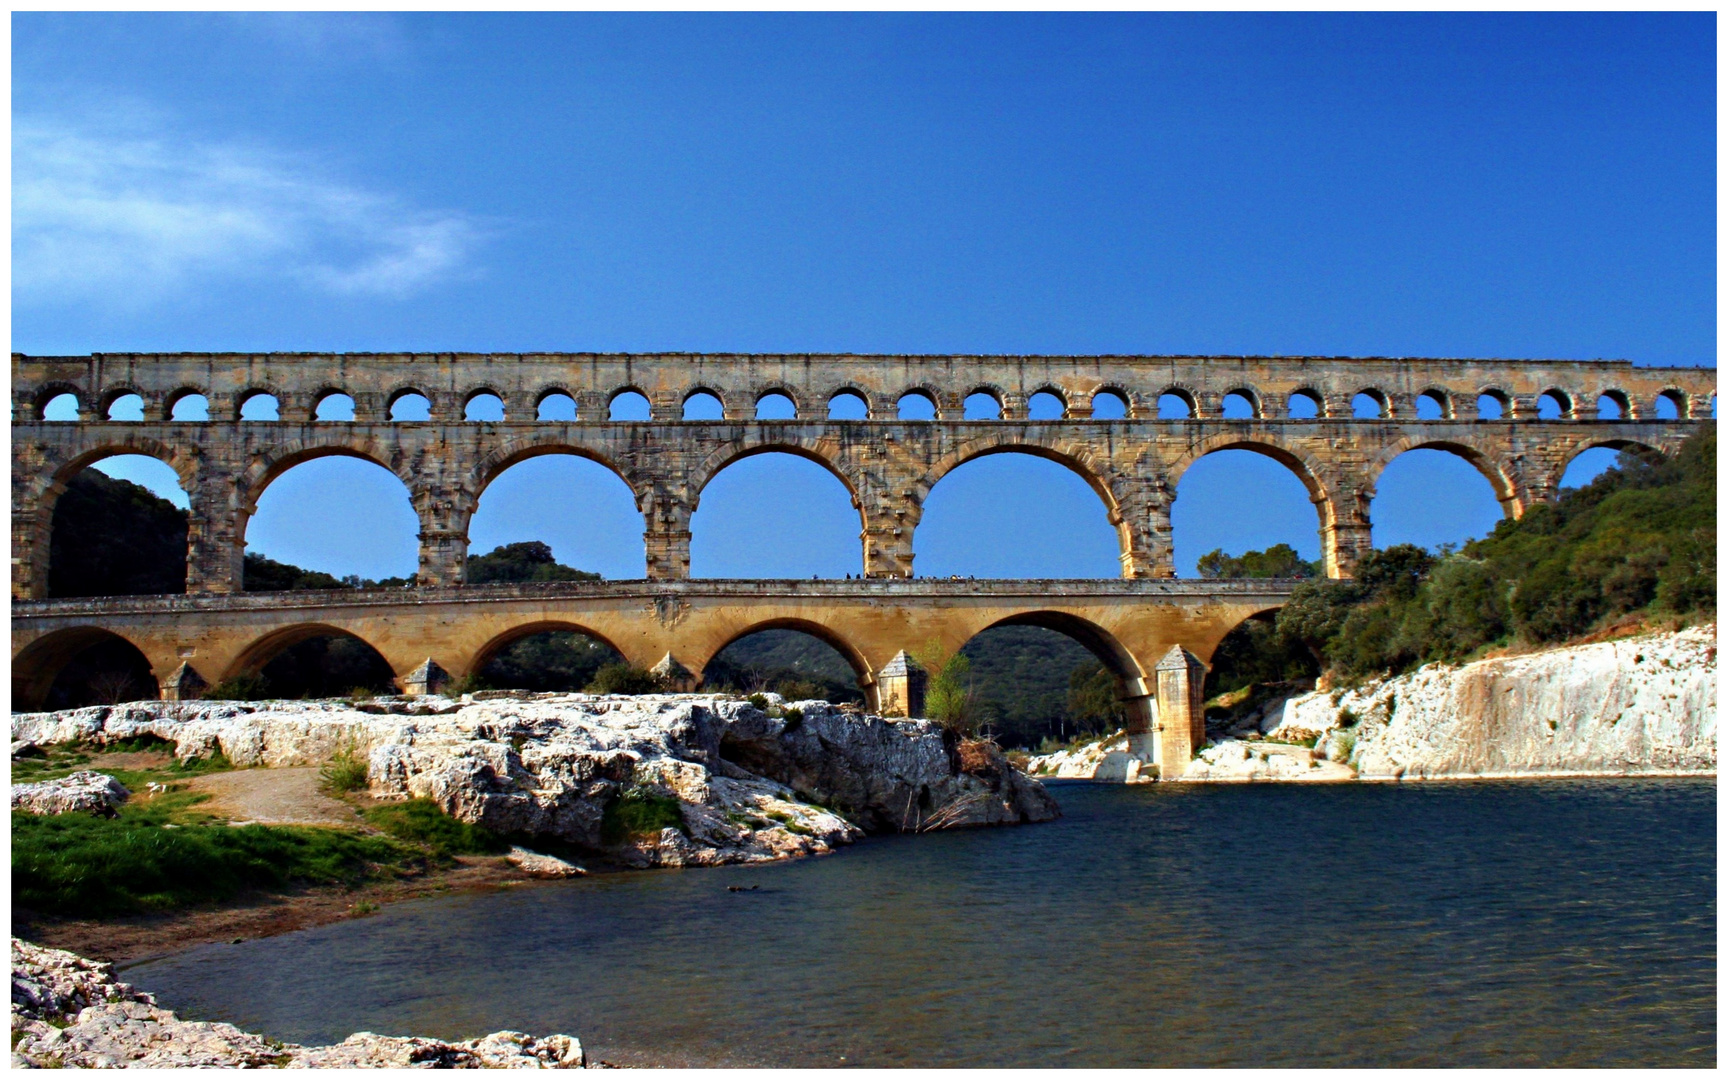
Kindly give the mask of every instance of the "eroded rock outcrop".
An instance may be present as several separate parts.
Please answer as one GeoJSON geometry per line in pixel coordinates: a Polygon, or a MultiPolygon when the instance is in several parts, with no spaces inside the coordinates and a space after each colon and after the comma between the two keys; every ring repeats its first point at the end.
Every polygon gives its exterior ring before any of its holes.
{"type": "Polygon", "coordinates": [[[70,813],[86,813],[112,818],[131,793],[113,777],[99,772],[80,771],[61,778],[31,783],[13,784],[11,790],[11,806],[14,811],[43,815],[70,813]]]}
{"type": "Polygon", "coordinates": [[[278,1042],[223,1023],[185,1021],[157,1005],[153,997],[113,978],[110,966],[66,952],[11,939],[13,1066],[25,1068],[211,1067],[368,1068],[408,1067],[475,1068],[581,1068],[585,1061],[580,1041],[564,1034],[540,1037],[505,1031],[462,1042],[358,1033],[334,1046],[308,1047],[278,1042]]]}
{"type": "Polygon", "coordinates": [[[13,737],[41,744],[109,742],[148,734],[171,742],[182,759],[222,752],[236,765],[296,766],[320,764],[343,752],[365,757],[374,795],[430,798],[451,815],[501,834],[550,837],[640,866],[753,862],[828,851],[869,831],[1044,821],[1060,813],[1047,791],[1009,766],[992,744],[952,744],[932,722],[857,715],[824,702],[772,703],[767,711],[747,702],[702,695],[597,696],[593,695],[489,693],[453,701],[434,699],[364,702],[149,702],[13,717],[13,737]]]}

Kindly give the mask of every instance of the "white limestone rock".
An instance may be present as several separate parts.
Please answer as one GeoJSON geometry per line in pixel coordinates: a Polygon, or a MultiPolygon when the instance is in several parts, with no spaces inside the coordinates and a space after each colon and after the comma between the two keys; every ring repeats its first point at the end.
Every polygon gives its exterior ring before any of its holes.
{"type": "Polygon", "coordinates": [[[14,811],[45,815],[68,813],[88,813],[112,818],[131,793],[110,775],[91,771],[80,771],[61,778],[31,783],[13,784],[11,790],[11,806],[14,811]]]}
{"type": "Polygon", "coordinates": [[[1225,739],[1202,749],[1179,779],[1184,782],[1330,782],[1355,779],[1351,768],[1322,759],[1307,747],[1268,742],[1225,739]]]}
{"type": "Polygon", "coordinates": [[[567,1035],[537,1037],[510,1030],[456,1043],[416,1037],[388,1037],[361,1032],[334,1046],[308,1047],[282,1043],[221,1023],[183,1021],[149,996],[113,979],[110,966],[12,938],[13,1067],[152,1068],[250,1068],[280,1066],[295,1068],[581,1068],[585,1062],[580,1041],[567,1035]]]}
{"type": "Polygon", "coordinates": [[[585,868],[556,857],[532,851],[520,846],[512,846],[507,858],[510,863],[530,875],[536,877],[556,879],[582,875],[586,873],[585,868]]]}

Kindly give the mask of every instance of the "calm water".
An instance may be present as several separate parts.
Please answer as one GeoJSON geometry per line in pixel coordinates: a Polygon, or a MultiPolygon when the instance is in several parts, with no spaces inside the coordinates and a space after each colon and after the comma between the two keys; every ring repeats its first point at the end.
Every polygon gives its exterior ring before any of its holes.
{"type": "Polygon", "coordinates": [[[125,976],[191,1017],[226,1020],[294,1042],[333,1042],[358,1029],[464,1038],[500,1028],[578,1034],[591,1054],[619,1064],[969,1066],[1715,1065],[1716,797],[1713,781],[1589,781],[1389,786],[1054,786],[1067,817],[1054,824],[872,840],[831,857],[765,867],[618,874],[497,894],[400,904],[366,919],[236,946],[211,946],[129,969],[125,976]]]}

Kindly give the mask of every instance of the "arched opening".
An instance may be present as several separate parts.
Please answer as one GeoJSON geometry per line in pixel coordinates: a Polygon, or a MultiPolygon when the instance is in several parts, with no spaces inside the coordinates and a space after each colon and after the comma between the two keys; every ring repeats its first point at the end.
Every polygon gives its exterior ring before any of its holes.
{"type": "Polygon", "coordinates": [[[511,631],[483,649],[472,674],[475,689],[507,689],[540,692],[581,692],[589,688],[602,668],[625,663],[624,658],[608,641],[574,624],[544,623],[511,631]]]}
{"type": "Polygon", "coordinates": [[[1356,393],[1352,399],[1352,414],[1355,419],[1384,419],[1390,415],[1386,396],[1378,389],[1368,389],[1356,393]]]}
{"type": "Polygon", "coordinates": [[[257,498],[256,509],[244,524],[246,590],[273,591],[281,589],[399,586],[411,583],[417,571],[420,522],[403,483],[394,473],[367,459],[340,453],[301,461],[277,475],[257,498]]]}
{"type": "Polygon", "coordinates": [[[1655,415],[1657,420],[1676,420],[1687,418],[1689,411],[1686,397],[1680,390],[1668,389],[1659,393],[1655,401],[1655,415]]]}
{"type": "Polygon", "coordinates": [[[1135,660],[1112,636],[1088,621],[1061,612],[1030,612],[1000,621],[973,636],[959,652],[968,660],[971,701],[982,730],[1005,747],[1034,749],[1045,753],[1063,743],[1127,727],[1141,729],[1150,717],[1138,713],[1145,704],[1131,702],[1144,688],[1135,660]]]}
{"type": "Polygon", "coordinates": [[[1224,419],[1235,420],[1255,419],[1261,415],[1257,399],[1249,390],[1234,390],[1225,395],[1221,404],[1221,414],[1224,419]]]}
{"type": "Polygon", "coordinates": [[[1066,401],[1056,393],[1050,390],[1041,390],[1031,395],[1028,401],[1028,419],[1036,421],[1053,421],[1065,418],[1067,411],[1066,401]]]}
{"type": "Polygon", "coordinates": [[[1324,414],[1323,398],[1316,391],[1301,389],[1292,393],[1287,402],[1287,414],[1290,419],[1318,419],[1324,414]]]}
{"type": "Polygon", "coordinates": [[[1561,489],[1584,487],[1604,472],[1619,465],[1620,452],[1602,445],[1583,450],[1569,462],[1561,478],[1560,485],[1561,489]]]}
{"type": "Polygon", "coordinates": [[[963,420],[1000,420],[1002,416],[1002,408],[999,399],[991,392],[980,390],[972,393],[965,398],[963,404],[963,420]]]}
{"type": "Polygon", "coordinates": [[[796,420],[796,406],[792,398],[782,392],[774,391],[765,394],[758,399],[756,406],[756,420],[796,420]]]}
{"type": "Polygon", "coordinates": [[[170,411],[170,419],[179,422],[207,422],[209,418],[208,400],[203,394],[189,393],[176,398],[173,402],[170,411]]]}
{"type": "Polygon", "coordinates": [[[1453,418],[1450,397],[1441,390],[1431,389],[1422,392],[1415,400],[1416,418],[1423,421],[1437,421],[1453,418]]]}
{"type": "Polygon", "coordinates": [[[1306,563],[1321,559],[1318,513],[1311,492],[1291,463],[1249,446],[1214,450],[1195,461],[1181,475],[1171,513],[1175,566],[1180,577],[1232,575],[1252,573],[1264,561],[1245,557],[1284,545],[1306,563]]]}
{"type": "Polygon", "coordinates": [[[1477,401],[1478,418],[1482,420],[1496,421],[1507,418],[1510,407],[1510,399],[1503,392],[1496,390],[1486,390],[1479,394],[1477,401]]]}
{"type": "Polygon", "coordinates": [[[127,393],[115,397],[109,404],[106,411],[106,417],[109,421],[138,422],[143,420],[143,398],[135,393],[127,393]]]}
{"type": "Polygon", "coordinates": [[[571,395],[560,391],[545,393],[536,404],[536,420],[544,422],[574,422],[577,418],[577,403],[571,395]]]}
{"type": "Polygon", "coordinates": [[[1175,420],[1192,419],[1195,415],[1195,406],[1193,400],[1185,391],[1167,391],[1158,397],[1158,419],[1163,420],[1175,420]]]}
{"type": "Polygon", "coordinates": [[[719,651],[702,670],[702,690],[743,694],[773,692],[790,701],[817,700],[863,703],[866,697],[860,685],[862,661],[832,644],[833,635],[811,623],[791,622],[758,628],[736,638],[719,651]]]}
{"type": "Polygon", "coordinates": [[[320,421],[349,422],[354,421],[355,404],[354,399],[346,393],[334,392],[325,395],[318,400],[315,410],[314,419],[320,421]]]}
{"type": "Polygon", "coordinates": [[[1127,419],[1129,414],[1129,404],[1127,398],[1121,392],[1114,390],[1101,390],[1092,397],[1092,418],[1098,420],[1118,420],[1127,419]]]}
{"type": "Polygon", "coordinates": [[[540,542],[549,546],[557,564],[615,579],[638,579],[646,576],[643,518],[629,485],[612,468],[566,450],[553,450],[520,460],[494,475],[481,493],[469,527],[471,568],[475,555],[515,543],[540,542]]]}
{"type": "Polygon", "coordinates": [[[1597,419],[1602,420],[1615,421],[1628,419],[1630,415],[1629,401],[1624,393],[1616,390],[1610,390],[1600,395],[1597,401],[1597,419]]]}
{"type": "Polygon", "coordinates": [[[1569,397],[1561,391],[1550,389],[1540,395],[1537,405],[1537,415],[1540,420],[1559,420],[1572,418],[1572,405],[1569,397]]]}
{"type": "Polygon", "coordinates": [[[1101,494],[1073,468],[1027,450],[1012,450],[978,456],[943,474],[925,499],[915,536],[916,572],[921,577],[966,576],[988,578],[1107,578],[1121,575],[1120,539],[1101,494]]]}
{"type": "Polygon", "coordinates": [[[691,576],[713,578],[839,578],[862,571],[861,517],[846,483],[826,466],[790,451],[767,451],[734,459],[706,482],[691,521],[691,576]]]}
{"type": "Polygon", "coordinates": [[[280,421],[280,406],[277,397],[268,393],[260,392],[247,395],[240,405],[239,418],[244,421],[258,421],[265,422],[280,421]]]}
{"type": "Polygon", "coordinates": [[[1375,482],[1375,495],[1370,511],[1374,546],[1382,549],[1407,542],[1430,550],[1445,544],[1460,545],[1469,540],[1485,536],[1506,514],[1493,485],[1477,465],[1459,451],[1431,446],[1406,450],[1390,463],[1375,482]]]}
{"type": "Polygon", "coordinates": [[[499,395],[490,391],[481,391],[470,396],[464,404],[464,422],[502,422],[505,418],[504,402],[499,395]]]}
{"type": "Polygon", "coordinates": [[[905,393],[897,401],[897,418],[904,421],[930,421],[936,419],[936,405],[934,399],[922,390],[905,393]]]}
{"type": "Polygon", "coordinates": [[[119,635],[92,627],[79,627],[56,632],[32,644],[14,662],[14,708],[51,711],[156,699],[161,695],[149,661],[137,647],[119,635]]]}
{"type": "Polygon", "coordinates": [[[714,393],[704,390],[698,390],[686,397],[683,404],[682,419],[686,421],[724,421],[724,408],[722,400],[714,393]]]}
{"type": "Polygon", "coordinates": [[[1267,611],[1248,618],[1231,630],[1213,652],[1203,691],[1207,724],[1226,736],[1251,737],[1268,732],[1282,720],[1281,701],[1313,689],[1321,669],[1317,658],[1298,640],[1280,637],[1276,630],[1274,611],[1267,611]]]}
{"type": "Polygon", "coordinates": [[[862,394],[848,390],[834,394],[829,400],[828,413],[829,418],[835,420],[865,420],[869,418],[869,407],[866,399],[862,394]]]}
{"type": "Polygon", "coordinates": [[[107,458],[71,477],[53,507],[49,548],[48,596],[60,597],[168,594],[185,592],[189,501],[173,469],[156,458],[128,453],[107,458]]]}
{"type": "Polygon", "coordinates": [[[388,419],[392,422],[422,422],[429,421],[431,416],[431,401],[426,395],[417,391],[409,390],[398,393],[390,399],[388,410],[388,419]]]}
{"type": "Polygon", "coordinates": [[[644,422],[650,420],[651,408],[648,398],[637,390],[627,389],[615,394],[610,400],[608,406],[608,420],[616,422],[644,422]]]}
{"type": "Polygon", "coordinates": [[[56,393],[41,405],[39,415],[43,421],[68,422],[78,421],[80,414],[80,404],[78,398],[70,392],[56,393]]]}
{"type": "Polygon", "coordinates": [[[275,632],[251,646],[228,678],[209,688],[204,697],[215,699],[316,699],[345,697],[357,694],[391,694],[397,691],[394,673],[388,662],[369,643],[350,633],[328,625],[306,624],[275,632]]]}

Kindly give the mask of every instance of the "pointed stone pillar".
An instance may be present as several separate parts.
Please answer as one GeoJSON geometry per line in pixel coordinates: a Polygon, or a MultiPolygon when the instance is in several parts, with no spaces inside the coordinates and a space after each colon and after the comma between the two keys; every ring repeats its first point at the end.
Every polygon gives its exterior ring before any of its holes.
{"type": "Polygon", "coordinates": [[[1186,649],[1176,644],[1155,668],[1157,713],[1157,752],[1161,780],[1173,780],[1181,776],[1204,740],[1203,694],[1206,665],[1186,649]]]}
{"type": "Polygon", "coordinates": [[[890,661],[877,675],[876,680],[881,716],[917,718],[923,715],[928,677],[924,669],[902,649],[890,661]]]}
{"type": "Polygon", "coordinates": [[[160,689],[161,700],[169,701],[188,701],[198,699],[209,685],[199,672],[188,663],[182,662],[168,678],[162,682],[160,689]]]}
{"type": "Polygon", "coordinates": [[[411,696],[426,696],[439,694],[450,682],[450,675],[431,658],[427,658],[424,662],[400,680],[403,692],[411,696]]]}
{"type": "Polygon", "coordinates": [[[667,689],[674,692],[685,693],[693,692],[697,688],[698,678],[669,652],[655,665],[650,669],[650,673],[660,679],[667,689]]]}

